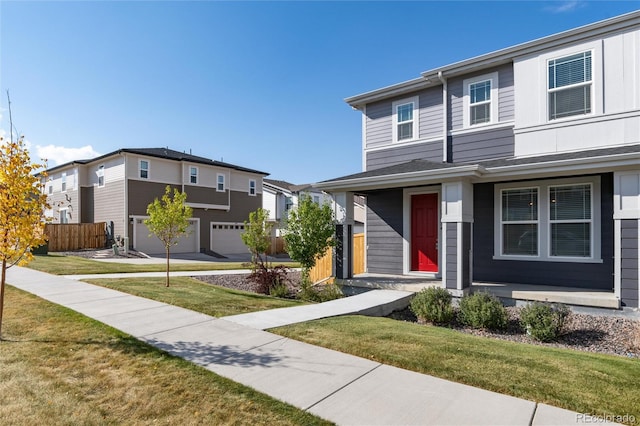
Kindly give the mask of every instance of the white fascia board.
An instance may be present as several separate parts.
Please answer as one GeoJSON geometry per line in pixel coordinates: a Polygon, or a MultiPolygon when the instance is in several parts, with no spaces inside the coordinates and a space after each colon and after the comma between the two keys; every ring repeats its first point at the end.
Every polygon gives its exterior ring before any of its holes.
{"type": "Polygon", "coordinates": [[[337,182],[317,183],[316,187],[331,192],[340,191],[374,189],[378,189],[416,184],[439,183],[446,180],[463,177],[480,177],[483,173],[483,168],[478,165],[468,165],[445,169],[427,170],[397,174],[348,179],[337,182]]]}
{"type": "MultiPolygon", "coordinates": [[[[402,95],[411,92],[424,89],[435,84],[426,79],[421,77],[371,91],[344,99],[344,101],[355,109],[359,109],[363,108],[365,104],[384,99],[397,95],[402,95]]],[[[440,84],[439,79],[436,84],[440,84]]]]}
{"type": "Polygon", "coordinates": [[[640,157],[640,153],[627,153],[607,156],[574,159],[570,159],[510,166],[490,167],[486,169],[485,178],[507,178],[530,174],[571,172],[592,173],[628,167],[637,167],[640,157]]]}
{"type": "Polygon", "coordinates": [[[193,208],[204,209],[219,210],[228,211],[230,210],[230,206],[224,205],[219,205],[200,203],[196,203],[186,202],[185,204],[190,207],[193,208]]]}

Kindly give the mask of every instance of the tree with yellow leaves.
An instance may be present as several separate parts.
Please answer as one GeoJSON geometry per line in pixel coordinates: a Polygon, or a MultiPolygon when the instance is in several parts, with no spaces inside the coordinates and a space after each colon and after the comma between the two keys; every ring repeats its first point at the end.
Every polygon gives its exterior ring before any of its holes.
{"type": "Polygon", "coordinates": [[[47,197],[44,193],[40,179],[36,174],[40,169],[46,169],[45,165],[32,163],[22,137],[16,141],[0,138],[0,255],[1,267],[0,290],[0,333],[1,333],[6,274],[7,269],[17,264],[22,266],[34,258],[30,250],[45,243],[44,228],[44,211],[48,206],[47,197]]]}

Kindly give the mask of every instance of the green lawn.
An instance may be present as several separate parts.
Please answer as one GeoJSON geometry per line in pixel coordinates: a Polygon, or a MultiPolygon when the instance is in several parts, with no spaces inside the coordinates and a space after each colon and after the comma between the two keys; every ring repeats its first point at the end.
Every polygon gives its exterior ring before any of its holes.
{"type": "MultiPolygon", "coordinates": [[[[47,255],[38,255],[34,256],[34,260],[28,264],[29,268],[57,275],[84,274],[120,273],[135,272],[162,272],[166,271],[166,264],[146,264],[142,265],[106,262],[92,260],[74,256],[67,256],[52,254],[47,255]]],[[[184,263],[170,262],[170,271],[230,270],[251,268],[249,264],[237,262],[200,262],[184,263]]],[[[281,262],[288,267],[299,267],[299,264],[292,262],[281,262]]]]}
{"type": "Polygon", "coordinates": [[[403,368],[509,395],[595,415],[631,415],[640,421],[640,360],[510,342],[473,336],[442,327],[428,326],[388,319],[357,316],[345,316],[282,327],[270,331],[287,337],[403,368]]]}
{"type": "Polygon", "coordinates": [[[114,425],[118,424],[211,425],[281,425],[316,425],[329,423],[303,411],[156,349],[114,329],[69,310],[8,286],[2,333],[5,340],[0,343],[0,418],[5,425],[114,425]]]}
{"type": "Polygon", "coordinates": [[[84,280],[91,283],[147,298],[178,306],[217,317],[285,307],[298,306],[306,303],[298,300],[283,299],[262,295],[250,292],[240,291],[204,283],[195,279],[186,277],[172,277],[168,288],[164,286],[165,278],[129,278],[84,280]]]}

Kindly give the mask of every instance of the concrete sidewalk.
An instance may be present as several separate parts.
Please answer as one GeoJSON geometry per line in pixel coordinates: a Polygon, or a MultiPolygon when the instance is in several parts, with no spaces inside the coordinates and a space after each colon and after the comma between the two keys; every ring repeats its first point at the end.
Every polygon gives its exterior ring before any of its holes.
{"type": "Polygon", "coordinates": [[[253,388],[341,425],[549,425],[578,424],[580,416],[576,413],[436,378],[289,339],[222,319],[218,319],[181,308],[77,281],[24,268],[15,267],[8,270],[7,280],[11,285],[81,313],[125,332],[158,348],[202,366],[215,373],[253,388]]]}

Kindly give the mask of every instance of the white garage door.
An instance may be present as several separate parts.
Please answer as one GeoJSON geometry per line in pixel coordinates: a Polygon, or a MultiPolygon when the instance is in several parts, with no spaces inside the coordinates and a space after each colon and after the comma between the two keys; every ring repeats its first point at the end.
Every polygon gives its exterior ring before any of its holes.
{"type": "Polygon", "coordinates": [[[241,235],[244,231],[244,223],[215,223],[211,222],[211,250],[220,254],[235,254],[248,253],[249,251],[246,245],[242,242],[241,235]]]}
{"type": "MultiPolygon", "coordinates": [[[[144,223],[144,219],[135,218],[134,223],[134,249],[147,254],[156,254],[165,253],[165,247],[155,235],[150,236],[150,231],[144,223]]],[[[190,220],[190,224],[187,235],[181,236],[178,240],[178,244],[170,247],[170,253],[188,253],[199,252],[198,236],[199,228],[197,220],[190,220]]]]}

